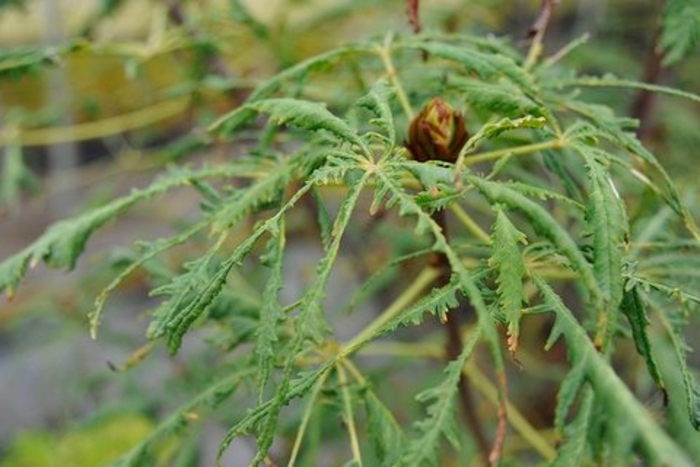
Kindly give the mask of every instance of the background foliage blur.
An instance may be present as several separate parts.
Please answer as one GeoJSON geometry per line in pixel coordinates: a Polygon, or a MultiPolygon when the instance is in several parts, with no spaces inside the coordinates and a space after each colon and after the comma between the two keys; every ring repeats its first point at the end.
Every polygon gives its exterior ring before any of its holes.
{"type": "MultiPolygon", "coordinates": [[[[183,1],[101,0],[1,0],[0,11],[0,259],[22,248],[51,222],[144,184],[156,171],[173,162],[225,157],[201,130],[217,116],[239,104],[257,82],[309,56],[345,42],[383,34],[389,30],[410,34],[403,0],[215,0],[183,1]]],[[[139,314],[149,305],[143,302],[143,285],[136,276],[114,302],[99,342],[89,340],[84,319],[94,296],[111,274],[100,264],[86,259],[79,264],[80,274],[64,276],[39,270],[12,301],[0,304],[0,460],[2,466],[95,465],[108,461],[150,430],[154,418],[178,405],[190,387],[208,378],[201,364],[215,357],[206,346],[186,348],[187,358],[148,360],[132,371],[118,375],[112,369],[130,365],[143,340],[139,314]]],[[[579,71],[653,81],[700,94],[700,61],[695,50],[685,58],[661,64],[656,53],[662,2],[651,0],[562,0],[545,42],[549,54],[579,36],[588,41],[566,57],[567,65],[579,71]]],[[[639,136],[653,149],[690,200],[699,198],[697,150],[700,145],[700,110],[695,103],[627,90],[590,89],[591,99],[611,105],[621,114],[643,119],[639,136]]],[[[423,22],[425,30],[466,31],[507,36],[524,48],[527,34],[541,2],[521,0],[443,0],[423,3],[423,22]]],[[[171,231],[196,204],[187,194],[174,194],[166,201],[140,208],[90,242],[90,251],[109,256],[115,267],[127,252],[114,247],[171,231]]],[[[177,462],[212,456],[224,427],[212,423],[177,462]]],[[[315,90],[321,99],[344,91],[331,81],[315,90]]]]}

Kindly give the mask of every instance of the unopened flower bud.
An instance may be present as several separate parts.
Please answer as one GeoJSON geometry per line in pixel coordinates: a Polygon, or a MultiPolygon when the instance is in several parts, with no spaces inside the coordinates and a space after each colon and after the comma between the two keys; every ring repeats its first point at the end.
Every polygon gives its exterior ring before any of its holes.
{"type": "Polygon", "coordinates": [[[410,123],[408,136],[407,147],[415,159],[422,162],[430,160],[441,160],[447,162],[455,162],[462,148],[468,139],[465,123],[463,115],[439,98],[433,98],[410,123]]]}

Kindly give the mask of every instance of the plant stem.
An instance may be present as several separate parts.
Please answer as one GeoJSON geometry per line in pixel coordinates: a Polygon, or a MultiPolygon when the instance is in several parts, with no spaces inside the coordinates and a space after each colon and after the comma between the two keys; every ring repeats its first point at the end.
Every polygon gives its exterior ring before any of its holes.
{"type": "MultiPolygon", "coordinates": [[[[553,460],[556,455],[556,450],[547,440],[527,419],[515,406],[507,401],[507,418],[513,429],[547,461],[553,460]]],[[[376,343],[368,346],[362,350],[362,355],[394,356],[408,358],[419,358],[424,357],[440,359],[443,353],[438,345],[428,343],[418,346],[414,343],[376,343]]],[[[492,382],[473,364],[467,364],[463,371],[475,389],[491,403],[498,407],[498,390],[492,382]]]]}
{"type": "Polygon", "coordinates": [[[524,66],[525,69],[531,69],[535,64],[541,55],[543,50],[543,46],[542,42],[554,8],[559,2],[559,0],[543,0],[539,15],[535,22],[531,28],[528,35],[533,39],[525,61],[524,66]]]}
{"type": "MultiPolygon", "coordinates": [[[[630,112],[631,116],[639,120],[639,126],[637,130],[637,137],[643,142],[649,138],[652,128],[652,113],[654,106],[654,93],[647,89],[640,89],[633,102],[630,112]]],[[[658,82],[662,69],[663,52],[659,45],[661,38],[662,31],[661,24],[658,24],[655,29],[649,55],[646,62],[645,75],[643,81],[648,84],[654,84],[658,82]]]]}
{"type": "MultiPolygon", "coordinates": [[[[142,109],[97,121],[71,125],[27,130],[21,130],[20,141],[23,146],[40,146],[100,138],[125,132],[143,127],[174,117],[183,113],[189,104],[189,97],[164,101],[142,109]]],[[[5,145],[12,141],[13,135],[11,131],[5,130],[0,133],[0,146],[5,145]]]]}
{"type": "Polygon", "coordinates": [[[378,52],[390,81],[395,86],[398,98],[405,113],[410,121],[414,117],[414,112],[406,93],[398,77],[398,74],[391,59],[391,47],[392,35],[387,33],[383,47],[377,49],[378,52]]]}
{"type": "Polygon", "coordinates": [[[353,456],[354,465],[362,467],[363,463],[355,424],[350,395],[348,388],[348,382],[346,374],[342,364],[336,364],[335,366],[338,377],[338,381],[340,388],[342,394],[345,424],[347,425],[348,431],[350,438],[351,449],[353,456]]]}
{"type": "Polygon", "coordinates": [[[309,396],[308,403],[306,407],[299,427],[297,432],[288,463],[288,467],[294,467],[297,458],[300,450],[302,441],[311,417],[312,412],[319,394],[324,385],[329,373],[325,372],[315,384],[309,396]]]}
{"type": "Polygon", "coordinates": [[[487,245],[491,243],[490,237],[474,220],[462,207],[455,203],[449,206],[452,212],[469,231],[482,242],[487,245]]]}
{"type": "Polygon", "coordinates": [[[470,155],[464,158],[463,166],[470,166],[479,163],[501,158],[508,155],[512,156],[528,154],[548,149],[556,149],[564,146],[564,141],[557,139],[537,143],[529,144],[516,147],[489,151],[478,154],[470,155]]]}
{"type": "Polygon", "coordinates": [[[407,289],[379,316],[347,343],[342,348],[338,354],[338,359],[342,359],[351,354],[360,347],[372,339],[381,329],[385,325],[402,312],[405,308],[422,295],[424,289],[434,282],[440,273],[434,268],[425,268],[407,289]]]}

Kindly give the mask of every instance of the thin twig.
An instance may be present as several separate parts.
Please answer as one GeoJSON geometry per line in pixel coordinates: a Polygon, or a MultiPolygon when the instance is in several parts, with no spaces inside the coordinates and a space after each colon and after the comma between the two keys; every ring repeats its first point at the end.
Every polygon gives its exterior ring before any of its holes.
{"type": "Polygon", "coordinates": [[[546,29],[551,19],[554,7],[559,3],[559,0],[543,0],[539,15],[528,32],[528,38],[532,39],[531,45],[525,61],[524,68],[529,69],[535,64],[542,53],[543,47],[542,43],[546,29]]]}
{"type": "Polygon", "coordinates": [[[415,35],[421,32],[421,26],[419,12],[419,0],[408,0],[408,14],[409,22],[415,35]]]}
{"type": "MultiPolygon", "coordinates": [[[[639,126],[637,130],[637,135],[640,140],[644,141],[648,139],[652,129],[652,119],[651,119],[655,98],[655,93],[647,89],[640,89],[637,94],[632,104],[630,112],[631,116],[639,121],[639,126]]],[[[645,67],[645,73],[643,81],[648,84],[656,84],[659,80],[662,69],[663,52],[659,45],[661,38],[662,31],[661,24],[657,24],[653,37],[652,43],[645,67]]]]}

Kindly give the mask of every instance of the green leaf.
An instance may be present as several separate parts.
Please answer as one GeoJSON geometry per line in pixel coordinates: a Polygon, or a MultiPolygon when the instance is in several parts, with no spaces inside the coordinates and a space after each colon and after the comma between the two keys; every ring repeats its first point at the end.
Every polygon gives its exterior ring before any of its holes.
{"type": "Polygon", "coordinates": [[[529,114],[535,116],[540,116],[541,105],[531,99],[523,93],[519,87],[508,81],[502,81],[491,83],[465,77],[458,76],[449,78],[449,85],[462,93],[469,105],[476,109],[493,114],[500,114],[512,117],[519,117],[529,114]]]}
{"type": "MultiPolygon", "coordinates": [[[[154,319],[149,327],[148,336],[153,339],[163,336],[167,337],[169,351],[174,354],[180,347],[183,335],[197,318],[201,315],[220,293],[232,268],[240,263],[248,254],[259,239],[278,222],[313,185],[309,182],[303,186],[271,217],[260,224],[250,236],[237,246],[230,256],[218,265],[214,260],[216,254],[228,233],[224,231],[220,236],[218,242],[201,257],[190,264],[187,272],[175,278],[172,283],[154,290],[153,293],[172,295],[154,313],[154,319]]],[[[258,201],[257,197],[245,198],[250,205],[255,205],[258,201]]],[[[263,184],[268,183],[266,177],[259,182],[263,184]]],[[[255,184],[248,188],[255,191],[255,184]]]]}
{"type": "Polygon", "coordinates": [[[593,266],[595,275],[603,295],[603,308],[598,311],[598,328],[600,333],[597,337],[603,348],[606,349],[618,324],[619,306],[623,293],[622,260],[624,243],[629,235],[629,230],[624,205],[605,166],[609,154],[594,148],[578,144],[573,147],[584,159],[588,174],[588,198],[586,206],[586,230],[593,239],[593,266]]]}
{"type": "Polygon", "coordinates": [[[335,361],[328,361],[318,368],[311,371],[307,371],[300,373],[295,379],[290,379],[284,390],[280,392],[267,401],[248,411],[245,416],[234,425],[226,434],[220,445],[217,460],[221,457],[233,440],[240,435],[249,434],[266,418],[274,414],[275,418],[280,407],[287,404],[294,399],[305,396],[310,393],[315,383],[324,375],[334,367],[335,361]]]}
{"type": "Polygon", "coordinates": [[[518,243],[526,243],[526,236],[514,226],[502,210],[496,207],[496,218],[491,236],[492,253],[488,264],[496,270],[497,293],[499,298],[499,306],[505,317],[508,331],[508,347],[510,352],[514,354],[517,349],[520,322],[525,295],[523,281],[526,271],[525,266],[518,243]]]}
{"type": "Polygon", "coordinates": [[[497,53],[487,53],[462,45],[455,45],[442,42],[433,42],[425,40],[407,40],[393,44],[397,47],[408,47],[423,50],[431,56],[453,61],[462,65],[468,70],[477,73],[481,79],[487,80],[505,77],[518,86],[526,95],[531,97],[538,94],[537,88],[531,76],[511,58],[505,55],[497,53]]]}
{"type": "Polygon", "coordinates": [[[582,395],[582,400],[576,417],[573,422],[566,427],[564,434],[563,443],[557,452],[557,456],[553,463],[553,467],[574,467],[586,465],[587,453],[587,440],[594,398],[593,391],[587,388],[582,395]]]}
{"type": "Polygon", "coordinates": [[[190,414],[205,408],[214,408],[229,398],[245,378],[252,376],[253,369],[249,368],[234,372],[215,382],[209,386],[193,399],[175,410],[149,435],[127,453],[117,460],[111,467],[139,467],[144,465],[144,461],[148,459],[149,452],[170,436],[179,433],[182,429],[191,426],[190,414]]]}
{"type": "Polygon", "coordinates": [[[557,396],[557,404],[555,410],[554,426],[559,432],[563,429],[567,414],[585,381],[587,366],[585,357],[581,357],[574,362],[571,369],[561,383],[557,396]]]}
{"type": "Polygon", "coordinates": [[[355,145],[363,150],[365,154],[369,154],[369,150],[356,132],[342,119],[332,114],[324,104],[291,98],[269,98],[245,104],[232,112],[225,115],[209,126],[209,130],[225,134],[230,133],[249,121],[258,113],[266,114],[276,123],[280,125],[285,124],[308,131],[318,131],[323,130],[332,134],[340,140],[355,145]]]}
{"type": "Polygon", "coordinates": [[[545,117],[536,117],[529,115],[517,119],[503,118],[493,123],[486,123],[468,140],[460,154],[465,154],[478,146],[483,141],[492,139],[507,131],[519,129],[538,129],[543,127],[546,123],[545,117]]]}
{"type": "Polygon", "coordinates": [[[300,305],[301,311],[295,324],[297,333],[300,338],[321,342],[328,331],[328,326],[324,318],[323,303],[326,296],[326,286],[339,252],[340,242],[344,233],[348,226],[352,213],[355,208],[361,193],[370,176],[366,172],[361,179],[352,187],[341,207],[335,220],[331,233],[331,240],[326,249],[326,253],[317,266],[317,276],[312,285],[302,299],[300,305]]]}
{"type": "Polygon", "coordinates": [[[462,371],[468,359],[472,354],[481,335],[479,326],[472,331],[459,356],[445,367],[445,377],[440,384],[419,394],[416,398],[422,402],[433,400],[432,404],[427,407],[428,418],[415,423],[420,435],[409,443],[402,458],[402,465],[423,465],[427,462],[433,465],[437,465],[437,453],[440,446],[440,439],[443,434],[456,448],[459,444],[455,416],[456,409],[455,402],[462,371]]]}
{"type": "Polygon", "coordinates": [[[150,186],[144,189],[134,189],[131,194],[89,211],[76,217],[53,224],[42,236],[29,246],[0,264],[0,291],[8,289],[10,296],[26,273],[28,267],[33,267],[41,261],[52,267],[72,269],[93,232],[138,203],[179,186],[187,186],[195,179],[232,176],[236,174],[237,168],[215,167],[199,170],[179,169],[159,178],[150,186]]]}
{"type": "Polygon", "coordinates": [[[492,182],[467,174],[465,180],[474,185],[493,204],[502,204],[512,209],[516,209],[524,213],[534,228],[543,235],[549,239],[570,262],[572,268],[580,274],[583,282],[597,305],[598,310],[602,308],[602,294],[594,274],[593,269],[565,228],[557,222],[547,210],[511,188],[500,183],[492,182]]]}
{"type": "Polygon", "coordinates": [[[392,146],[396,140],[396,132],[390,102],[395,93],[395,89],[385,80],[380,80],[372,86],[368,94],[358,100],[357,105],[368,110],[377,117],[370,120],[370,123],[375,125],[382,129],[389,138],[388,143],[392,146]]]}
{"type": "Polygon", "coordinates": [[[647,329],[649,323],[647,315],[636,284],[634,284],[629,289],[624,291],[623,297],[620,306],[621,310],[627,318],[630,324],[632,331],[632,336],[634,340],[637,351],[644,360],[650,375],[652,379],[663,394],[666,406],[668,399],[666,388],[660,371],[652,354],[650,341],[648,336],[647,329]]]}
{"type": "Polygon", "coordinates": [[[694,51],[700,43],[700,5],[694,0],[668,0],[665,5],[662,24],[662,34],[660,44],[665,52],[663,63],[665,66],[669,66],[679,61],[694,51]]]}
{"type": "Polygon", "coordinates": [[[619,414],[615,421],[607,419],[607,423],[625,423],[630,430],[634,430],[636,438],[645,446],[649,464],[659,464],[691,466],[691,462],[684,451],[676,444],[652,417],[646,409],[634,396],[610,365],[598,351],[590,340],[587,334],[570,311],[563,303],[561,299],[547,283],[533,274],[532,279],[540,292],[544,303],[552,309],[566,339],[571,358],[575,361],[582,359],[585,363],[587,380],[592,385],[596,399],[604,402],[610,407],[615,407],[615,415],[619,414]]]}
{"type": "Polygon", "coordinates": [[[279,299],[279,292],[283,286],[283,278],[282,269],[285,244],[285,229],[283,219],[279,219],[278,224],[271,224],[269,231],[271,235],[266,254],[261,260],[270,268],[270,275],[263,296],[263,301],[261,306],[259,323],[256,329],[256,341],[255,352],[257,361],[258,375],[259,399],[262,400],[264,391],[275,362],[275,351],[274,344],[278,341],[277,330],[278,325],[286,316],[279,299]]]}
{"type": "Polygon", "coordinates": [[[675,323],[670,323],[668,318],[664,318],[662,321],[666,328],[671,342],[679,369],[682,376],[686,399],[686,403],[688,419],[695,430],[700,431],[700,388],[687,363],[687,355],[689,348],[682,335],[682,331],[680,328],[680,323],[684,319],[671,315],[664,306],[656,304],[654,299],[647,294],[645,294],[647,301],[660,311],[661,316],[670,315],[669,318],[674,318],[675,323]]]}
{"type": "Polygon", "coordinates": [[[376,457],[381,463],[381,467],[393,467],[400,464],[401,455],[405,451],[404,446],[406,442],[404,433],[391,412],[385,404],[378,398],[374,392],[367,389],[364,393],[364,400],[367,413],[367,435],[375,451],[376,457]]]}

